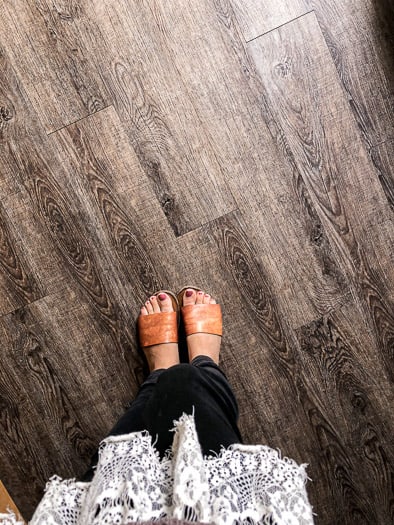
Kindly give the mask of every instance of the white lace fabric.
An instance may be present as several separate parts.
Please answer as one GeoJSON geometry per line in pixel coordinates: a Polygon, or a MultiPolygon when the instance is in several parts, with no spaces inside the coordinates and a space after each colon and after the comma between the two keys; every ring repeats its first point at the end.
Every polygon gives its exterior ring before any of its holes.
{"type": "Polygon", "coordinates": [[[306,492],[306,465],[299,465],[290,459],[280,457],[279,452],[266,446],[232,445],[216,456],[203,457],[198,440],[193,415],[183,415],[175,425],[172,449],[162,461],[147,432],[138,432],[120,436],[110,436],[100,444],[98,465],[92,481],[88,483],[62,479],[57,476],[52,477],[30,523],[32,525],[125,525],[131,522],[171,518],[217,524],[249,524],[305,525],[313,523],[312,511],[306,492]]]}

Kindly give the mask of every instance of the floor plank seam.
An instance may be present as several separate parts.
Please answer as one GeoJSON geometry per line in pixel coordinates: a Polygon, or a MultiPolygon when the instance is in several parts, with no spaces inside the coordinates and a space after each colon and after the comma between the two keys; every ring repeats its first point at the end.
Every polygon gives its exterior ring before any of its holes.
{"type": "Polygon", "coordinates": [[[49,297],[57,295],[57,293],[50,293],[26,303],[14,309],[9,311],[2,314],[0,314],[0,320],[10,315],[13,315],[17,313],[25,308],[29,307],[32,305],[49,297]]]}
{"type": "Polygon", "coordinates": [[[236,212],[240,212],[239,208],[237,207],[220,216],[210,220],[200,225],[192,230],[188,231],[181,235],[176,237],[177,240],[182,238],[189,234],[194,233],[199,230],[210,225],[211,224],[223,219],[224,218],[235,213],[236,212]]]}
{"type": "Polygon", "coordinates": [[[394,142],[394,137],[389,137],[384,140],[370,146],[370,150],[374,149],[383,145],[387,143],[394,142]]]}
{"type": "Polygon", "coordinates": [[[314,8],[313,10],[308,11],[299,16],[288,21],[280,25],[253,38],[245,41],[248,44],[253,41],[283,27],[311,13],[315,12],[314,8]]]}
{"type": "Polygon", "coordinates": [[[98,113],[108,109],[108,108],[113,107],[113,103],[108,105],[100,109],[99,110],[84,116],[59,128],[48,133],[47,132],[47,136],[50,136],[66,128],[90,117],[97,114],[98,113]]]}

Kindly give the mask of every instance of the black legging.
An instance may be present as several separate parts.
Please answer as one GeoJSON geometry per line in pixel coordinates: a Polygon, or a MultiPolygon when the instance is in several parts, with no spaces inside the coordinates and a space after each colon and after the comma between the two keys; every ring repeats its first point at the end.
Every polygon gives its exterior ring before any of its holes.
{"type": "MultiPolygon", "coordinates": [[[[234,443],[242,443],[242,439],[237,425],[238,409],[235,397],[225,375],[212,359],[206,356],[198,356],[189,364],[179,364],[166,369],[162,369],[152,372],[141,386],[137,396],[129,408],[112,429],[108,435],[120,435],[138,431],[147,430],[156,442],[154,447],[159,451],[160,457],[164,457],[165,453],[171,446],[174,434],[171,430],[174,426],[174,421],[180,418],[183,413],[190,414],[194,413],[196,428],[203,454],[218,453],[222,447],[226,447],[234,443]]],[[[90,481],[94,474],[94,469],[98,461],[98,451],[92,458],[91,466],[83,477],[81,481],[90,481]]]]}

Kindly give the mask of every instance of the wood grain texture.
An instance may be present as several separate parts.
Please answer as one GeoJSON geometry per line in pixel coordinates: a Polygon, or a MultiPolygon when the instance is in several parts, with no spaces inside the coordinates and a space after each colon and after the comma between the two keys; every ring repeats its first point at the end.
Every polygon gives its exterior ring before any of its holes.
{"type": "Polygon", "coordinates": [[[371,157],[378,172],[379,179],[384,192],[392,210],[394,211],[394,172],[392,159],[394,158],[394,140],[390,140],[382,143],[371,149],[371,157]]]}
{"type": "MultiPolygon", "coordinates": [[[[373,141],[389,132],[386,94],[390,54],[378,46],[389,43],[387,4],[343,2],[307,2],[316,12],[289,22],[288,14],[297,15],[301,2],[261,3],[279,27],[246,45],[238,2],[225,0],[184,3],[179,0],[64,2],[6,0],[0,6],[0,69],[0,333],[2,338],[0,376],[0,475],[25,517],[30,518],[49,476],[75,477],[84,471],[91,453],[136,394],[144,372],[137,345],[136,320],[141,303],[158,288],[177,290],[190,283],[208,290],[223,306],[225,330],[220,361],[239,401],[241,430],[246,443],[264,443],[308,466],[308,492],[320,525],[393,522],[393,312],[393,237],[391,140],[373,141]]],[[[249,18],[258,20],[260,13],[253,7],[249,18]]]]}
{"type": "Polygon", "coordinates": [[[305,318],[314,319],[319,314],[337,307],[346,297],[347,287],[341,272],[333,260],[323,227],[314,210],[296,167],[287,153],[283,157],[282,144],[276,144],[276,136],[268,117],[263,113],[270,108],[262,108],[261,82],[239,36],[239,29],[229,3],[224,2],[213,5],[209,2],[194,3],[188,11],[182,11],[180,2],[173,2],[169,5],[160,1],[150,1],[150,5],[162,33],[166,36],[176,64],[189,91],[194,93],[193,104],[221,163],[229,186],[245,221],[254,227],[249,230],[259,257],[270,278],[283,312],[295,327],[305,318]],[[210,42],[202,46],[204,35],[210,33],[210,42]],[[188,38],[182,38],[186,27],[188,38]],[[188,63],[194,65],[191,71],[188,63]]]}
{"type": "Polygon", "coordinates": [[[0,385],[1,383],[2,416],[1,429],[4,446],[0,454],[0,470],[9,473],[9,482],[13,489],[14,497],[25,516],[30,516],[42,495],[42,491],[48,478],[57,472],[61,476],[78,475],[82,473],[99,440],[104,437],[124,409],[126,402],[130,400],[132,376],[125,373],[127,369],[122,361],[113,357],[117,354],[111,337],[104,329],[93,308],[72,290],[63,291],[57,295],[49,296],[1,319],[2,338],[4,342],[2,356],[8,367],[2,367],[0,385]]]}
{"type": "Polygon", "coordinates": [[[204,131],[194,110],[192,102],[173,63],[149,10],[145,9],[142,3],[119,2],[115,11],[112,2],[96,1],[94,8],[95,17],[102,27],[103,32],[102,53],[107,56],[107,62],[101,73],[112,98],[117,111],[144,170],[151,182],[152,187],[175,234],[181,235],[235,208],[232,196],[215,155],[205,137],[204,131]],[[188,212],[192,206],[193,213],[188,212]]]}
{"type": "Polygon", "coordinates": [[[243,37],[247,42],[269,31],[271,31],[288,22],[306,13],[308,9],[306,4],[306,0],[281,0],[273,2],[269,0],[230,0],[241,28],[243,37]]]}
{"type": "Polygon", "coordinates": [[[265,91],[272,105],[276,119],[282,129],[315,207],[330,239],[332,247],[362,304],[377,339],[382,345],[382,355],[389,373],[393,374],[391,345],[393,324],[392,287],[393,280],[392,253],[394,229],[387,231],[386,245],[374,245],[375,231],[377,238],[381,223],[392,223],[392,214],[377,177],[374,167],[367,154],[359,137],[340,87],[325,43],[314,15],[310,14],[264,37],[264,43],[259,38],[250,44],[250,50],[264,83],[265,91]],[[271,53],[263,52],[262,45],[268,45],[271,53]],[[379,221],[375,220],[379,209],[379,221]],[[358,213],[361,206],[363,214],[358,213]],[[327,113],[327,106],[332,110],[327,113]]]}
{"type": "Polygon", "coordinates": [[[10,56],[32,104],[47,132],[49,133],[100,109],[109,104],[107,93],[99,76],[94,59],[95,42],[100,40],[99,30],[88,18],[88,5],[77,1],[66,2],[62,1],[54,3],[46,0],[35,0],[30,2],[5,0],[0,7],[2,22],[2,42],[10,56]]]}
{"type": "Polygon", "coordinates": [[[152,245],[169,246],[175,243],[175,236],[166,221],[165,215],[139,163],[137,155],[129,143],[119,119],[113,108],[108,108],[78,123],[72,125],[53,136],[52,140],[64,154],[64,163],[67,173],[63,179],[65,188],[73,186],[79,209],[84,209],[85,216],[92,219],[85,222],[86,235],[94,245],[102,266],[107,269],[106,273],[111,273],[112,287],[118,279],[117,297],[122,297],[125,306],[138,312],[140,305],[152,291],[165,288],[168,284],[164,271],[156,269],[155,257],[151,255],[152,245]],[[147,219],[147,208],[152,218],[156,223],[156,227],[147,219]]]}
{"type": "Polygon", "coordinates": [[[326,41],[343,86],[348,97],[349,103],[366,144],[370,147],[394,137],[394,128],[392,116],[394,111],[393,83],[394,79],[393,67],[394,61],[394,6],[390,0],[377,1],[369,0],[362,2],[351,0],[328,2],[320,0],[305,0],[308,8],[314,10],[326,41]]]}
{"type": "Polygon", "coordinates": [[[325,466],[331,501],[331,522],[360,523],[388,523],[392,520],[394,495],[390,481],[394,469],[392,444],[393,422],[391,414],[394,402],[392,382],[388,380],[380,355],[380,351],[363,321],[363,314],[352,302],[341,309],[300,328],[297,333],[301,348],[302,366],[310,391],[301,396],[301,402],[308,414],[319,444],[321,460],[325,466]],[[317,406],[311,405],[311,396],[319,401],[317,406]],[[346,425],[338,425],[339,420],[346,421],[346,425]],[[372,367],[375,374],[369,374],[372,367]]]}
{"type": "Polygon", "coordinates": [[[193,276],[197,285],[208,288],[210,292],[222,304],[225,329],[221,363],[234,388],[240,403],[241,427],[246,441],[251,443],[265,440],[276,446],[282,446],[301,460],[302,454],[297,426],[304,415],[293,406],[289,411],[285,399],[297,397],[297,379],[300,373],[298,356],[293,333],[282,315],[264,268],[255,257],[255,246],[246,232],[248,228],[238,210],[221,217],[189,235],[177,240],[188,274],[193,276]],[[189,255],[195,246],[197,250],[203,249],[210,254],[207,259],[193,258],[189,255]],[[268,384],[270,388],[262,388],[262,384],[268,384]]]}
{"type": "MultiPolygon", "coordinates": [[[[15,120],[16,133],[10,135],[7,145],[8,150],[1,160],[17,175],[20,191],[5,196],[11,218],[23,234],[27,250],[31,255],[35,264],[40,263],[38,276],[47,283],[47,294],[65,286],[65,280],[71,279],[94,306],[113,336],[115,345],[121,353],[130,346],[128,342],[120,339],[119,327],[123,322],[119,316],[117,299],[109,288],[106,273],[98,261],[88,234],[82,226],[84,218],[83,208],[78,208],[69,187],[65,186],[67,179],[56,150],[51,143],[51,139],[34,126],[34,114],[32,120],[27,119],[15,120]],[[28,133],[34,130],[33,140],[28,133]],[[19,133],[20,139],[16,140],[19,133]]],[[[14,97],[17,101],[15,107],[21,106],[24,99],[23,92],[19,90],[22,101],[15,92],[14,97]]]]}
{"type": "Polygon", "coordinates": [[[3,206],[0,204],[0,266],[2,270],[0,277],[0,295],[1,299],[0,308],[0,314],[8,313],[16,309],[25,304],[32,302],[45,295],[45,289],[38,279],[26,260],[21,247],[21,240],[10,221],[3,206]]]}
{"type": "Polygon", "coordinates": [[[393,137],[393,121],[392,116],[394,109],[393,86],[393,65],[394,33],[393,29],[394,9],[391,0],[378,1],[370,0],[359,2],[355,0],[336,0],[328,2],[321,0],[306,0],[270,2],[266,0],[231,0],[236,16],[242,29],[244,39],[248,41],[291,21],[311,11],[315,12],[354,115],[365,140],[369,147],[393,137]]]}

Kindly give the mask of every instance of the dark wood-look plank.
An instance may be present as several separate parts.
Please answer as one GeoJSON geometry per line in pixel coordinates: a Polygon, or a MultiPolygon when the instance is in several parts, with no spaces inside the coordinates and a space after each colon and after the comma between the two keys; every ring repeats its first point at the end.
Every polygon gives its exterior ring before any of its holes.
{"type": "Polygon", "coordinates": [[[372,146],[394,137],[393,118],[394,106],[393,87],[394,79],[393,68],[394,30],[393,32],[394,8],[390,0],[379,2],[372,0],[360,2],[356,0],[335,0],[328,2],[324,0],[298,0],[294,3],[287,0],[274,1],[260,0],[230,0],[243,31],[244,38],[248,41],[276,28],[304,14],[313,10],[317,17],[353,112],[368,146],[372,146]]]}
{"type": "MultiPolygon", "coordinates": [[[[385,35],[357,36],[350,14],[368,28],[375,12],[364,3],[358,15],[347,0],[340,6],[314,2],[327,48],[315,19],[310,14],[246,46],[230,2],[191,2],[186,11],[181,1],[93,2],[86,7],[77,2],[6,2],[0,5],[5,25],[0,28],[0,37],[11,57],[0,46],[0,198],[0,305],[6,305],[0,320],[2,342],[0,376],[0,475],[26,517],[30,517],[48,478],[55,473],[68,478],[82,473],[95,446],[103,438],[136,392],[141,377],[142,362],[137,353],[135,322],[142,300],[158,286],[176,290],[189,283],[206,289],[223,304],[225,330],[221,363],[234,388],[240,407],[240,426],[246,442],[267,444],[308,465],[308,490],[319,524],[390,523],[393,519],[392,380],[393,300],[391,169],[389,141],[372,148],[372,165],[348,106],[350,96],[340,88],[342,82],[356,92],[368,81],[352,66],[361,62],[345,41],[347,27],[351,27],[349,40],[368,57],[382,55],[376,50],[385,35]],[[98,86],[114,104],[83,119],[98,86]],[[246,49],[262,44],[265,63],[253,62],[246,49]],[[47,137],[51,118],[62,127],[78,114],[78,121],[47,137]],[[19,8],[22,24],[5,40],[4,28],[15,26],[19,8]],[[317,9],[327,9],[324,20],[317,9]]],[[[383,110],[367,89],[359,122],[369,145],[378,132],[373,120],[366,120],[370,109],[383,110]]],[[[300,3],[279,3],[275,25],[286,23],[283,6],[295,9],[300,3]]],[[[378,86],[381,63],[371,70],[371,90],[378,86]]]]}
{"type": "Polygon", "coordinates": [[[5,313],[37,299],[58,288],[63,280],[61,268],[56,257],[53,253],[52,246],[43,233],[40,224],[31,208],[31,201],[19,175],[23,163],[27,172],[34,171],[34,166],[39,163],[35,158],[37,149],[30,146],[33,136],[40,145],[40,136],[45,140],[45,135],[35,114],[30,109],[30,102],[16,75],[5,50],[0,47],[0,66],[3,73],[0,78],[0,105],[3,118],[0,124],[0,145],[1,149],[0,162],[1,231],[2,289],[0,297],[1,312],[5,313]]]}
{"type": "Polygon", "coordinates": [[[393,165],[394,151],[394,140],[390,140],[375,146],[371,151],[371,156],[375,166],[378,171],[379,179],[385,194],[393,212],[394,212],[394,169],[393,165]]]}
{"type": "MultiPolygon", "coordinates": [[[[321,523],[334,524],[338,516],[344,517],[344,513],[332,505],[331,485],[333,481],[322,458],[326,449],[316,428],[324,427],[326,433],[330,430],[333,441],[342,445],[344,458],[352,453],[342,435],[342,426],[346,427],[346,421],[331,403],[322,378],[305,368],[301,353],[301,345],[281,310],[269,278],[256,255],[256,248],[249,234],[249,229],[240,212],[234,212],[214,221],[189,235],[177,240],[181,253],[188,254],[196,247],[198,251],[209,252],[209,262],[196,258],[194,264],[186,262],[187,272],[198,279],[198,284],[209,289],[222,305],[224,322],[223,346],[221,356],[221,364],[235,391],[240,411],[240,426],[245,442],[267,444],[275,448],[280,448],[283,454],[309,464],[308,473],[312,480],[308,485],[308,494],[321,523]]],[[[362,479],[357,479],[357,487],[362,493],[362,479]]],[[[369,339],[366,337],[364,349],[368,348],[369,339]]]]}
{"type": "Polygon", "coordinates": [[[394,269],[392,265],[392,253],[394,229],[385,228],[386,236],[385,243],[375,243],[375,234],[378,239],[381,224],[391,224],[392,213],[379,183],[375,169],[365,149],[340,85],[329,53],[314,14],[310,14],[250,43],[249,48],[262,79],[266,95],[271,104],[272,111],[285,136],[296,163],[331,242],[332,248],[344,271],[353,284],[354,292],[358,296],[377,339],[381,343],[382,357],[389,373],[394,377],[391,347],[393,325],[392,288],[394,280],[394,269]]]}
{"type": "Polygon", "coordinates": [[[95,2],[94,16],[101,28],[103,36],[100,52],[107,57],[101,73],[126,131],[167,218],[176,235],[181,235],[235,208],[232,196],[215,155],[205,137],[204,131],[194,110],[191,98],[185,89],[180,76],[157,29],[151,14],[139,4],[122,1],[118,2],[115,11],[111,1],[95,2]]]}
{"type": "MultiPolygon", "coordinates": [[[[117,292],[121,287],[121,277],[115,277],[111,272],[112,264],[99,259],[85,223],[84,206],[77,206],[78,185],[73,188],[62,164],[61,159],[51,140],[38,125],[35,113],[27,108],[22,110],[26,96],[22,88],[18,83],[12,69],[8,66],[9,82],[8,97],[11,101],[16,115],[12,125],[8,127],[8,138],[0,163],[18,179],[19,192],[5,191],[4,201],[10,220],[19,231],[26,245],[26,252],[33,261],[32,268],[37,268],[37,275],[46,285],[46,293],[52,293],[65,286],[66,280],[71,280],[96,309],[97,314],[102,318],[103,325],[111,332],[115,346],[121,354],[133,344],[136,336],[130,334],[126,340],[121,327],[127,323],[119,309],[119,302],[121,298],[117,292]],[[14,85],[18,87],[15,91],[11,90],[14,85]]],[[[108,250],[104,250],[104,258],[108,250]]]]}
{"type": "MultiPolygon", "coordinates": [[[[299,372],[296,350],[290,342],[291,332],[281,313],[265,270],[256,256],[256,249],[247,232],[248,228],[240,212],[236,211],[226,215],[177,240],[185,275],[195,279],[197,285],[207,289],[222,305],[225,326],[221,362],[236,392],[242,399],[240,412],[243,419],[242,429],[247,442],[261,442],[264,436],[270,442],[279,439],[282,444],[296,448],[297,438],[297,416],[285,406],[285,399],[296,395],[295,379],[299,372]],[[210,254],[204,258],[196,258],[193,254],[194,249],[210,254]],[[259,423],[254,425],[246,416],[252,412],[259,423]],[[278,434],[276,426],[287,431],[278,434]],[[262,382],[271,386],[261,389],[262,382]],[[260,374],[258,381],[255,374],[260,374]],[[249,395],[245,395],[245,387],[249,395]]],[[[299,458],[302,452],[300,448],[296,453],[299,458]]]]}
{"type": "Polygon", "coordinates": [[[88,5],[76,1],[55,3],[45,0],[37,0],[30,2],[19,0],[7,0],[1,2],[0,11],[2,22],[0,33],[0,40],[10,56],[29,99],[48,133],[86,116],[106,106],[110,103],[96,66],[95,55],[96,42],[101,40],[99,30],[88,16],[88,5]]]}
{"type": "MultiPolygon", "coordinates": [[[[56,302],[52,301],[53,294],[30,304],[32,315],[29,319],[33,332],[26,335],[27,347],[45,346],[46,354],[34,353],[28,359],[27,369],[20,370],[21,353],[25,344],[23,322],[19,309],[5,329],[9,338],[3,338],[2,365],[4,369],[0,384],[7,385],[15,374],[30,378],[31,392],[25,396],[34,401],[32,409],[27,411],[28,416],[16,427],[15,448],[23,447],[29,436],[35,440],[34,453],[27,449],[30,462],[33,457],[39,466],[50,453],[52,461],[39,474],[24,455],[19,455],[22,462],[16,475],[8,480],[16,501],[29,515],[40,499],[46,479],[55,472],[70,478],[85,467],[93,446],[91,440],[86,447],[79,435],[79,422],[86,423],[95,445],[106,434],[122,411],[125,403],[135,395],[141,376],[141,361],[134,350],[136,346],[134,297],[130,291],[134,284],[127,281],[111,258],[111,243],[100,247],[88,218],[92,211],[81,203],[79,186],[84,182],[81,177],[70,178],[65,161],[54,138],[46,136],[26,102],[26,97],[12,70],[8,66],[6,95],[15,113],[2,134],[3,152],[0,162],[13,178],[6,178],[1,188],[3,205],[9,216],[9,228],[17,229],[23,245],[23,255],[45,286],[48,294],[58,293],[56,302]],[[35,426],[42,410],[50,412],[52,418],[44,429],[52,435],[53,445],[48,452],[45,443],[45,433],[35,426]],[[32,478],[22,474],[29,466],[38,480],[30,492],[24,484],[32,478]],[[67,447],[79,448],[71,463],[67,458],[67,447]],[[93,419],[99,417],[100,410],[102,414],[100,432],[93,419]],[[82,394],[82,386],[92,390],[93,394],[82,394]],[[73,326],[80,327],[78,332],[73,335],[73,326]],[[75,370],[69,363],[75,363],[75,370]]],[[[111,183],[111,169],[120,169],[120,151],[104,154],[111,141],[107,139],[105,145],[98,143],[96,148],[109,165],[101,164],[101,177],[111,183]]],[[[130,188],[135,192],[136,179],[144,180],[144,176],[131,152],[121,172],[124,179],[122,188],[130,188]]],[[[107,132],[119,150],[127,151],[128,140],[107,115],[107,132]]],[[[10,472],[17,453],[9,441],[1,461],[5,472],[10,472]]],[[[135,238],[121,234],[125,251],[134,249],[131,243],[135,238]]],[[[95,157],[86,153],[80,170],[90,162],[93,173],[95,157]]],[[[75,147],[81,158],[83,151],[77,141],[75,147]]],[[[19,249],[13,237],[14,250],[19,249]]],[[[105,125],[100,131],[105,138],[105,125]]],[[[155,201],[151,192],[148,199],[155,201]]],[[[24,405],[16,401],[14,406],[24,405]]],[[[7,399],[14,394],[5,394],[7,399]]],[[[3,54],[3,62],[8,65],[3,54]]]]}
{"type": "Polygon", "coordinates": [[[232,10],[207,2],[193,3],[187,11],[182,10],[179,2],[150,1],[149,5],[154,13],[157,23],[173,54],[173,59],[189,92],[194,93],[193,104],[226,175],[227,181],[246,223],[250,225],[249,234],[255,244],[258,257],[270,278],[275,294],[292,326],[299,326],[307,318],[311,320],[346,301],[347,287],[341,271],[335,263],[321,222],[314,210],[308,192],[284,144],[276,144],[276,131],[267,106],[263,107],[264,99],[259,78],[239,36],[239,30],[232,10]],[[208,33],[211,37],[207,43],[204,37],[208,33]],[[193,71],[186,65],[193,63],[193,71]]]}
{"type": "Polygon", "coordinates": [[[51,295],[2,318],[0,322],[2,333],[2,364],[0,376],[2,411],[1,430],[3,443],[0,454],[0,468],[2,472],[15,473],[7,478],[7,483],[24,516],[29,517],[42,496],[42,492],[49,477],[55,474],[65,477],[72,477],[82,474],[100,439],[104,437],[124,409],[124,405],[132,398],[133,375],[127,373],[127,367],[114,346],[111,335],[104,330],[94,308],[73,290],[69,288],[56,295],[51,295]]]}
{"type": "Polygon", "coordinates": [[[31,267],[29,263],[26,259],[21,244],[21,240],[14,227],[11,223],[3,206],[0,203],[0,266],[1,270],[0,277],[0,315],[10,312],[26,304],[36,300],[46,294],[44,285],[39,280],[35,271],[31,267]]]}
{"type": "Polygon", "coordinates": [[[161,267],[150,254],[151,245],[170,246],[175,244],[175,237],[140,165],[136,153],[130,145],[115,110],[112,106],[68,127],[52,136],[52,140],[57,149],[62,151],[65,170],[64,187],[74,187],[75,197],[78,201],[77,208],[83,209],[87,217],[92,219],[84,224],[87,235],[94,245],[103,267],[110,269],[112,287],[120,276],[117,296],[123,298],[124,306],[138,312],[140,305],[152,291],[166,287],[161,267]],[[152,215],[158,225],[157,229],[151,224],[146,227],[147,215],[152,215]]]}
{"type": "Polygon", "coordinates": [[[393,63],[394,55],[394,6],[390,0],[377,1],[371,0],[360,2],[353,0],[327,2],[323,0],[305,0],[309,9],[314,9],[321,28],[356,120],[366,143],[370,147],[394,137],[394,126],[392,116],[394,112],[394,97],[393,93],[394,77],[393,63]]]}
{"type": "MultiPolygon", "coordinates": [[[[394,452],[392,447],[394,394],[392,382],[388,380],[380,355],[380,351],[363,320],[363,313],[352,301],[340,309],[297,330],[302,366],[309,391],[301,392],[300,400],[308,416],[319,444],[319,455],[325,471],[326,482],[325,493],[320,495],[319,503],[326,498],[331,510],[331,520],[322,520],[328,523],[390,523],[393,518],[394,491],[390,481],[394,471],[394,452]],[[319,400],[315,407],[310,402],[311,398],[319,400]],[[330,414],[331,424],[326,420],[330,414]]],[[[313,480],[313,466],[310,474],[313,480]]]]}
{"type": "MultiPolygon", "coordinates": [[[[277,1],[267,0],[230,0],[231,5],[232,5],[236,16],[239,22],[243,37],[247,42],[290,21],[306,13],[308,9],[305,0],[281,0],[277,1]]],[[[223,6],[228,0],[220,0],[223,6]]]]}

